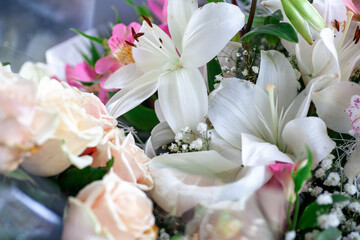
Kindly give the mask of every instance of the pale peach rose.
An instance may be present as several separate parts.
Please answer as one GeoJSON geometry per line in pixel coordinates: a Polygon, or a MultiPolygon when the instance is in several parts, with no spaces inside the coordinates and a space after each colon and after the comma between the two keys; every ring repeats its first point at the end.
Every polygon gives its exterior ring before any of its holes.
{"type": "Polygon", "coordinates": [[[92,165],[94,167],[104,167],[109,159],[114,158],[113,170],[120,178],[131,183],[134,183],[143,190],[150,190],[153,186],[153,180],[151,174],[149,173],[147,164],[150,160],[145,154],[143,150],[137,146],[136,147],[135,140],[130,132],[125,138],[125,136],[122,130],[117,128],[107,134],[103,139],[102,144],[98,145],[97,149],[93,154],[94,161],[92,165]]]}
{"type": "MultiPolygon", "coordinates": [[[[94,147],[98,145],[103,135],[105,129],[109,127],[111,120],[107,119],[102,116],[102,110],[91,94],[82,92],[75,88],[70,87],[68,84],[44,77],[40,82],[38,87],[37,102],[38,112],[43,115],[50,114],[58,114],[58,120],[53,135],[45,143],[40,145],[38,150],[24,161],[22,165],[26,170],[33,174],[40,176],[50,176],[58,174],[62,172],[72,164],[79,168],[83,168],[90,165],[93,160],[91,156],[79,156],[89,147],[94,147]]],[[[41,116],[38,121],[41,121],[41,116]]]]}
{"type": "Polygon", "coordinates": [[[56,116],[52,115],[44,115],[41,121],[37,121],[36,99],[37,91],[36,85],[32,81],[24,79],[17,74],[12,73],[9,67],[3,67],[0,64],[0,149],[0,172],[6,172],[15,170],[22,161],[24,157],[32,152],[38,143],[40,143],[46,140],[47,136],[51,135],[53,128],[51,128],[53,121],[56,121],[56,116]]]}
{"type": "Polygon", "coordinates": [[[124,240],[147,239],[156,239],[157,231],[155,224],[155,219],[152,213],[152,202],[147,198],[146,194],[133,185],[120,179],[112,170],[109,174],[105,175],[103,179],[90,184],[80,191],[76,198],[69,198],[70,206],[66,215],[63,234],[63,240],[71,239],[119,239],[124,240]]]}

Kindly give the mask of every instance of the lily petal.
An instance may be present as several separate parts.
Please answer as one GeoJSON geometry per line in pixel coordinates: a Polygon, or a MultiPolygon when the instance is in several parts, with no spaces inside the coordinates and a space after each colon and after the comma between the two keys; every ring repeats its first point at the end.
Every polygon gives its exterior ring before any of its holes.
{"type": "Polygon", "coordinates": [[[306,146],[310,147],[313,158],[313,163],[312,168],[314,169],[318,164],[322,160],[329,155],[336,145],[327,134],[327,129],[325,124],[320,118],[314,117],[307,117],[295,119],[286,124],[283,131],[282,135],[284,142],[287,146],[290,151],[294,153],[294,155],[298,157],[302,154],[306,153],[306,146]]]}
{"type": "Polygon", "coordinates": [[[151,133],[151,136],[146,143],[145,149],[145,153],[148,157],[152,158],[156,156],[156,152],[155,151],[160,148],[160,147],[173,141],[174,141],[175,134],[173,132],[169,126],[167,122],[160,122],[160,123],[156,125],[153,129],[151,133]]]}
{"type": "Polygon", "coordinates": [[[296,76],[294,70],[289,62],[282,53],[273,50],[271,51],[261,51],[261,61],[259,74],[258,79],[256,85],[265,90],[268,84],[275,84],[275,95],[278,100],[279,111],[285,110],[291,103],[297,95],[297,90],[298,84],[296,76]]]}
{"type": "Polygon", "coordinates": [[[241,144],[241,133],[247,133],[256,136],[262,136],[267,139],[271,139],[272,135],[265,126],[258,114],[261,113],[264,119],[271,119],[269,107],[269,99],[266,93],[259,87],[249,82],[240,80],[235,78],[225,79],[221,82],[220,89],[211,96],[209,103],[209,110],[208,115],[211,122],[221,137],[234,146],[240,148],[241,144]]]}
{"type": "Polygon", "coordinates": [[[245,16],[241,11],[239,7],[226,3],[209,3],[196,10],[188,23],[184,33],[182,42],[183,50],[181,56],[181,65],[186,68],[197,68],[204,65],[217,55],[225,46],[234,35],[241,30],[245,23],[245,16]],[[211,41],[203,42],[207,39],[211,39],[211,41]]]}
{"type": "Polygon", "coordinates": [[[274,145],[266,142],[252,135],[243,133],[241,134],[242,138],[242,153],[243,165],[247,167],[251,167],[265,165],[273,164],[276,162],[280,162],[293,163],[292,159],[287,155],[282,152],[274,145]]]}
{"type": "Polygon", "coordinates": [[[360,93],[360,87],[358,84],[347,82],[342,82],[340,83],[331,85],[328,87],[318,92],[312,94],[312,99],[316,107],[318,116],[326,123],[327,127],[335,131],[342,133],[348,133],[352,128],[350,120],[348,115],[345,111],[350,104],[351,97],[360,93]]]}
{"type": "Polygon", "coordinates": [[[137,69],[135,64],[129,64],[122,67],[109,76],[104,85],[104,88],[109,89],[118,89],[123,88],[127,85],[134,81],[142,75],[142,72],[138,70],[137,69]]]}
{"type": "Polygon", "coordinates": [[[168,2],[168,9],[167,7],[168,15],[167,20],[170,33],[176,47],[181,54],[182,51],[182,39],[187,25],[192,15],[198,7],[198,0],[172,0],[168,2]]]}
{"type": "Polygon", "coordinates": [[[143,75],[122,89],[111,98],[106,105],[110,114],[115,117],[118,117],[132,109],[138,105],[149,97],[157,91],[158,85],[158,80],[160,72],[158,70],[154,70],[143,75]]]}
{"type": "Polygon", "coordinates": [[[176,133],[185,127],[189,127],[192,129],[196,129],[197,124],[206,121],[204,117],[207,113],[208,100],[206,87],[199,69],[187,69],[181,68],[181,69],[164,73],[160,76],[158,93],[159,95],[159,101],[163,115],[171,128],[176,133]]]}
{"type": "Polygon", "coordinates": [[[149,25],[145,20],[140,30],[144,35],[138,38],[139,42],[135,42],[136,47],[132,48],[132,53],[137,67],[143,72],[153,71],[155,69],[161,69],[165,70],[172,67],[177,65],[179,61],[179,57],[174,46],[173,42],[167,34],[155,24],[149,25]]]}
{"type": "Polygon", "coordinates": [[[215,129],[211,130],[212,136],[209,148],[212,150],[214,150],[227,159],[237,164],[242,164],[241,157],[241,149],[233,146],[222,138],[216,131],[215,129]]]}

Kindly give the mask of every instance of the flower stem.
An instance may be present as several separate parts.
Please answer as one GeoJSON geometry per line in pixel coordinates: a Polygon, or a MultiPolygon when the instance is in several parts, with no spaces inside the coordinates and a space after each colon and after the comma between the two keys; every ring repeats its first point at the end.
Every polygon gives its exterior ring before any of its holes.
{"type": "Polygon", "coordinates": [[[257,0],[252,0],[249,16],[247,23],[245,27],[246,28],[241,31],[241,36],[242,36],[249,32],[251,29],[253,22],[255,14],[256,7],[257,3],[257,0]]]}
{"type": "Polygon", "coordinates": [[[293,221],[291,229],[293,230],[297,229],[296,228],[298,217],[300,204],[299,195],[300,194],[296,193],[296,198],[295,207],[293,221]]]}

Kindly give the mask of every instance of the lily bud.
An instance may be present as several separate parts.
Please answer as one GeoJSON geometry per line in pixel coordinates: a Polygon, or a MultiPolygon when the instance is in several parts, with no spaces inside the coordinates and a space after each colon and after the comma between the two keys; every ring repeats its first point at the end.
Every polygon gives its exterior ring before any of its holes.
{"type": "Polygon", "coordinates": [[[324,21],[320,15],[314,7],[306,0],[281,0],[282,5],[285,13],[288,18],[297,31],[298,31],[309,44],[312,45],[313,41],[311,33],[308,24],[310,24],[316,31],[321,32],[321,30],[327,27],[326,23],[324,21]]]}

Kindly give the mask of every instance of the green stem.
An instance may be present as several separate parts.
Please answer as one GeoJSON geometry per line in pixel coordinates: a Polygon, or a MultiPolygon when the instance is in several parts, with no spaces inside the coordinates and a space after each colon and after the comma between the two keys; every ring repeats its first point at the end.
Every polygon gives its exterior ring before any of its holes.
{"type": "Polygon", "coordinates": [[[300,194],[296,193],[296,198],[295,207],[293,221],[292,228],[290,229],[295,230],[296,228],[298,217],[300,204],[299,195],[300,194]]]}
{"type": "Polygon", "coordinates": [[[247,21],[245,29],[244,28],[241,32],[241,36],[242,36],[249,32],[251,29],[255,15],[256,6],[257,4],[257,0],[252,0],[249,16],[248,21],[247,21]]]}

